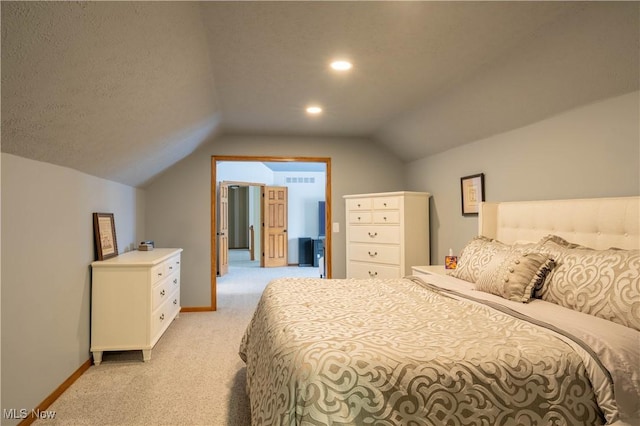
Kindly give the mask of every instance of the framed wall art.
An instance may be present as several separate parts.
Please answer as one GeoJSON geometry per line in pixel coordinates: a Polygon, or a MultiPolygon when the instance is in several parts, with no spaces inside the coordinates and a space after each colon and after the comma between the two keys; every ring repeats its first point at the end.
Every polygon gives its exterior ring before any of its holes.
{"type": "Polygon", "coordinates": [[[105,260],[117,256],[118,252],[115,228],[114,217],[113,213],[93,213],[93,218],[95,241],[97,257],[98,260],[105,260]]]}
{"type": "Polygon", "coordinates": [[[461,178],[461,191],[462,211],[462,215],[478,215],[479,209],[479,203],[485,200],[484,183],[484,173],[467,176],[461,178]]]}

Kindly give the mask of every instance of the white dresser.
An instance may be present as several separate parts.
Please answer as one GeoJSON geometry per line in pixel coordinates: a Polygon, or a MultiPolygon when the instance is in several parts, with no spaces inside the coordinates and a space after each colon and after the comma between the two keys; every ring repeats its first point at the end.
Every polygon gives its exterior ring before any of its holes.
{"type": "Polygon", "coordinates": [[[344,196],[346,206],[347,278],[389,278],[400,277],[411,274],[411,266],[430,264],[429,233],[429,193],[417,192],[391,192],[387,193],[361,194],[344,196]]]}
{"type": "Polygon", "coordinates": [[[104,261],[92,262],[91,350],[95,365],[101,364],[103,351],[128,350],[142,350],[144,362],[151,359],[151,350],[180,311],[180,262],[182,249],[168,248],[159,248],[151,251],[132,251],[104,261]]]}

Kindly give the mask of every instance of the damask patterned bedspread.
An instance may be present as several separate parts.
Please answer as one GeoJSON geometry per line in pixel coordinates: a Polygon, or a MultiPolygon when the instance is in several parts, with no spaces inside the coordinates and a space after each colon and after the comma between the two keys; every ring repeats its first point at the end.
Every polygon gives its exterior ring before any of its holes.
{"type": "Polygon", "coordinates": [[[266,288],[241,343],[240,354],[247,366],[247,389],[251,401],[252,425],[597,425],[605,422],[581,358],[568,344],[547,330],[489,307],[456,299],[408,279],[376,280],[327,280],[303,278],[273,280],[266,288]]]}

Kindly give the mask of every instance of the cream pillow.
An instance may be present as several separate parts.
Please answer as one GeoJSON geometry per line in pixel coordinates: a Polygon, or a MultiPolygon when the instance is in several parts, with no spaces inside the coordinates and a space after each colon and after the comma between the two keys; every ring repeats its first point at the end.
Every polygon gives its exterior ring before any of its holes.
{"type": "Polygon", "coordinates": [[[523,252],[516,247],[510,250],[497,253],[480,274],[475,287],[478,290],[494,294],[513,301],[527,303],[532,297],[534,288],[541,286],[547,275],[554,265],[553,260],[546,254],[535,252],[523,252]]]}
{"type": "Polygon", "coordinates": [[[542,287],[534,292],[534,296],[565,307],[612,321],[640,331],[640,250],[623,250],[619,249],[599,250],[566,247],[553,240],[546,240],[538,248],[554,259],[556,266],[548,275],[542,287]]]}
{"type": "Polygon", "coordinates": [[[496,253],[508,250],[509,246],[498,241],[481,236],[477,236],[470,240],[460,253],[456,269],[449,271],[447,275],[475,283],[485,266],[489,263],[496,253]]]}

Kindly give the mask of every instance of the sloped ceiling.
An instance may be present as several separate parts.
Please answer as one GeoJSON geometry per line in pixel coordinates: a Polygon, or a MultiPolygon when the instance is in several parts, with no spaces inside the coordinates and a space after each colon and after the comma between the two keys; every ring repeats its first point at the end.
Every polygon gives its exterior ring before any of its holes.
{"type": "Polygon", "coordinates": [[[640,3],[634,2],[45,2],[2,2],[2,151],[68,167],[133,186],[141,186],[218,133],[369,137],[407,162],[533,122],[585,103],[639,89],[640,3]],[[329,71],[328,62],[337,56],[353,60],[354,70],[340,76],[329,71]],[[304,114],[304,106],[313,102],[323,105],[325,113],[312,119],[304,114]]]}

